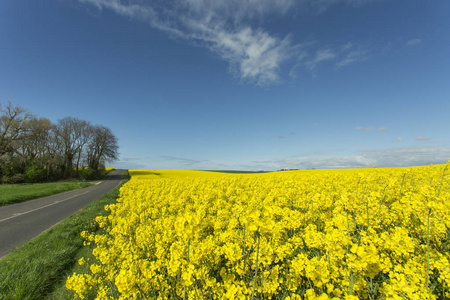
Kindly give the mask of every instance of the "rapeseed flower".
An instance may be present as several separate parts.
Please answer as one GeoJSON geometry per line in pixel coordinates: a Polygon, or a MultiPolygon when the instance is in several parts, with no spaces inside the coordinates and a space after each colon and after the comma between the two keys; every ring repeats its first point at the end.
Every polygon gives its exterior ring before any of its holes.
{"type": "Polygon", "coordinates": [[[436,166],[388,169],[294,171],[244,175],[182,170],[130,171],[131,180],[122,187],[117,202],[104,208],[111,214],[95,219],[102,231],[95,233],[84,231],[82,235],[86,242],[95,244],[93,254],[97,259],[87,262],[81,258],[78,263],[90,265],[89,274],[74,274],[67,279],[66,287],[72,290],[81,298],[95,295],[100,299],[150,298],[155,299],[314,299],[444,299],[449,297],[450,288],[449,247],[448,238],[450,231],[450,193],[449,176],[445,171],[449,164],[436,166]]]}

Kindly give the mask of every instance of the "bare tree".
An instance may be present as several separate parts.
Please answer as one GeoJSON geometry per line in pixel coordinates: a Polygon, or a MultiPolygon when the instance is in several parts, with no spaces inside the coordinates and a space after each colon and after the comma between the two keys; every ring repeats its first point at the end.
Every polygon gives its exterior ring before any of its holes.
{"type": "Polygon", "coordinates": [[[87,148],[88,167],[92,169],[97,170],[100,166],[102,162],[109,161],[115,161],[118,157],[118,144],[117,139],[110,129],[104,126],[97,125],[92,127],[92,136],[87,148]]]}
{"type": "Polygon", "coordinates": [[[109,128],[99,125],[94,126],[89,122],[72,117],[68,117],[58,120],[57,124],[53,124],[49,119],[36,117],[20,107],[15,107],[10,103],[5,106],[0,105],[0,180],[4,182],[21,181],[25,180],[34,181],[58,179],[64,177],[68,178],[73,176],[75,167],[77,177],[84,174],[79,174],[79,166],[84,160],[93,173],[98,173],[98,169],[107,161],[112,161],[118,158],[118,148],[117,139],[109,128]]]}
{"type": "Polygon", "coordinates": [[[9,102],[7,106],[3,108],[0,103],[0,155],[8,154],[13,155],[16,151],[17,146],[18,142],[23,138],[23,133],[27,130],[27,126],[26,121],[31,118],[32,115],[26,111],[26,109],[19,107],[15,107],[9,102]]]}
{"type": "Polygon", "coordinates": [[[71,177],[73,173],[73,165],[75,157],[79,153],[82,146],[86,143],[83,136],[84,132],[84,128],[88,125],[86,121],[83,121],[73,117],[67,117],[59,120],[55,129],[56,137],[58,140],[58,142],[62,149],[62,155],[64,159],[63,172],[65,177],[71,177]]]}
{"type": "Polygon", "coordinates": [[[63,170],[62,169],[64,166],[63,147],[62,141],[58,138],[57,133],[57,126],[52,124],[52,128],[49,135],[46,146],[46,153],[44,157],[44,164],[46,168],[47,174],[47,179],[60,178],[63,174],[62,175],[63,170]]]}
{"type": "Polygon", "coordinates": [[[76,172],[78,178],[79,173],[79,169],[80,163],[83,153],[83,151],[88,142],[91,140],[93,131],[92,128],[93,128],[90,122],[84,121],[82,121],[75,124],[74,130],[77,131],[77,136],[80,136],[77,140],[76,147],[78,149],[77,153],[76,168],[76,172]]]}
{"type": "Polygon", "coordinates": [[[41,160],[45,154],[46,150],[46,145],[48,142],[49,136],[52,129],[52,125],[49,119],[43,118],[31,118],[30,120],[26,121],[25,126],[26,130],[23,134],[20,145],[18,149],[18,154],[24,157],[27,161],[36,159],[41,160]]]}

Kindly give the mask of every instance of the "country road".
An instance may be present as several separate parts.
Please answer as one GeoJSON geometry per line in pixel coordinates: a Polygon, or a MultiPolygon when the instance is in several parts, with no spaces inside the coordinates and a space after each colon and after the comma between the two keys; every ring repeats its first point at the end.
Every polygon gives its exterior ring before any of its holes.
{"type": "Polygon", "coordinates": [[[116,170],[107,178],[90,187],[67,192],[51,196],[11,205],[0,207],[0,259],[12,250],[35,237],[71,215],[84,207],[88,204],[96,200],[119,185],[122,179],[122,174],[124,170],[116,170]]]}

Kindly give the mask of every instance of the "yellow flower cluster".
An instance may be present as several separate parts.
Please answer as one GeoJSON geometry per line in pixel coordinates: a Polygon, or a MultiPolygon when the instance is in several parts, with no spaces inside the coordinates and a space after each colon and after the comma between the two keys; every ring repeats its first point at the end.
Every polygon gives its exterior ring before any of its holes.
{"type": "Polygon", "coordinates": [[[371,169],[292,171],[242,175],[195,171],[156,170],[152,171],[139,170],[131,171],[131,180],[122,187],[117,203],[106,207],[111,214],[107,217],[97,217],[96,222],[105,230],[101,233],[82,232],[86,242],[96,244],[93,253],[97,261],[80,260],[80,264],[90,264],[90,272],[86,274],[72,274],[65,285],[81,298],[113,299],[309,299],[450,299],[450,187],[449,182],[450,164],[433,166],[389,169],[371,169]]]}

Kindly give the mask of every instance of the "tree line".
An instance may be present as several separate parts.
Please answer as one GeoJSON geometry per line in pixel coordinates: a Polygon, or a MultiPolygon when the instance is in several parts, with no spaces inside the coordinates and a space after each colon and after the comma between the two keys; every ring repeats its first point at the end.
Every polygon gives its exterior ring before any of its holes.
{"type": "Polygon", "coordinates": [[[9,103],[5,105],[0,104],[0,179],[2,183],[38,182],[72,178],[93,179],[100,174],[101,170],[105,168],[105,162],[112,162],[118,158],[118,142],[116,137],[110,129],[102,125],[94,125],[89,122],[72,117],[60,118],[55,125],[49,119],[36,116],[24,108],[9,103]]]}

